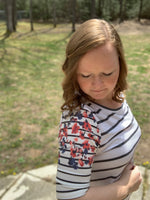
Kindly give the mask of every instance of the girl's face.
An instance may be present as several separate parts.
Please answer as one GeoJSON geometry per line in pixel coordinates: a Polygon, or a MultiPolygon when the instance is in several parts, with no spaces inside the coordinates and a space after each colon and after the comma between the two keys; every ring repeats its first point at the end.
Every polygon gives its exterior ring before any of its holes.
{"type": "Polygon", "coordinates": [[[119,74],[119,61],[117,52],[114,46],[108,42],[107,43],[88,52],[80,59],[77,70],[77,80],[80,87],[82,91],[90,97],[95,100],[95,102],[106,105],[106,102],[112,102],[112,98],[115,86],[116,86],[118,80],[119,74]]]}

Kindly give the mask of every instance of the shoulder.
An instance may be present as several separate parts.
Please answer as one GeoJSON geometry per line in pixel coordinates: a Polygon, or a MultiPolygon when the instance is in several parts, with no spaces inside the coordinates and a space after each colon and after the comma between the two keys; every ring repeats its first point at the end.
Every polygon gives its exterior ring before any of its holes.
{"type": "Polygon", "coordinates": [[[80,109],[78,109],[74,110],[70,115],[69,112],[70,111],[64,111],[62,114],[61,120],[60,123],[60,128],[66,128],[67,130],[71,130],[71,133],[80,133],[80,131],[84,132],[89,133],[96,136],[100,136],[100,134],[96,118],[95,117],[94,113],[92,108],[84,104],[85,105],[82,105],[80,109]]]}
{"type": "Polygon", "coordinates": [[[61,121],[63,122],[64,121],[72,121],[70,122],[77,121],[82,121],[80,122],[87,120],[92,124],[95,125],[97,124],[95,117],[93,108],[90,106],[86,104],[82,104],[81,107],[82,108],[78,108],[71,113],[70,114],[68,110],[67,112],[67,110],[62,113],[61,121]]]}

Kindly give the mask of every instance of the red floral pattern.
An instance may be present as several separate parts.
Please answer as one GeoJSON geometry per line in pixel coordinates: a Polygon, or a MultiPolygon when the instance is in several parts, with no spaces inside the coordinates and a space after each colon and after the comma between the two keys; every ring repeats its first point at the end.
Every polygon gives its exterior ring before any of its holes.
{"type": "Polygon", "coordinates": [[[78,133],[79,128],[81,128],[76,124],[78,123],[75,123],[72,128],[72,133],[78,133]]]}
{"type": "Polygon", "coordinates": [[[86,119],[83,125],[83,127],[86,129],[84,130],[91,131],[91,126],[88,122],[86,119]]]}
{"type": "Polygon", "coordinates": [[[64,156],[66,152],[68,156],[68,151],[70,155],[68,163],[71,166],[75,169],[78,169],[78,167],[82,167],[86,165],[92,166],[91,165],[93,162],[93,158],[96,152],[95,153],[96,148],[100,145],[100,141],[99,130],[96,126],[94,130],[96,132],[94,133],[92,132],[92,128],[91,123],[93,122],[94,124],[95,120],[95,119],[92,113],[88,113],[88,111],[80,111],[67,120],[64,116],[60,125],[59,137],[60,145],[60,152],[59,161],[60,163],[61,155],[64,156]]]}

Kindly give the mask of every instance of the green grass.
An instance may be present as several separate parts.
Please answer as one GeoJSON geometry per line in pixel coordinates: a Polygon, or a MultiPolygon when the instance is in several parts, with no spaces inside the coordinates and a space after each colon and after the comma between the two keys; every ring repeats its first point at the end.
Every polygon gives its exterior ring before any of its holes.
{"type": "MultiPolygon", "coordinates": [[[[8,174],[14,174],[24,170],[30,169],[57,162],[57,142],[58,128],[60,117],[60,106],[63,102],[62,95],[61,83],[63,76],[61,68],[64,58],[66,44],[69,38],[71,26],[65,25],[58,26],[55,30],[49,25],[35,24],[35,31],[31,33],[29,24],[22,22],[18,24],[17,31],[8,38],[0,41],[0,127],[0,160],[2,161],[0,165],[0,173],[2,177],[8,174]]],[[[127,99],[143,131],[148,135],[150,120],[150,74],[149,64],[150,60],[150,35],[134,35],[122,36],[129,70],[129,74],[128,79],[130,87],[127,93],[127,99]]],[[[5,31],[5,25],[0,31],[0,39],[3,39],[3,34],[5,31]]]]}
{"type": "Polygon", "coordinates": [[[0,166],[3,175],[9,174],[12,168],[18,171],[22,170],[22,163],[25,169],[32,168],[56,162],[57,156],[57,136],[58,132],[57,128],[60,120],[60,106],[62,103],[62,96],[61,83],[63,75],[61,71],[61,67],[64,57],[66,44],[69,31],[62,32],[60,26],[56,29],[48,28],[47,25],[43,25],[43,26],[36,24],[36,30],[32,33],[24,27],[28,27],[28,23],[20,23],[17,29],[17,33],[12,34],[10,38],[0,42],[0,60],[1,64],[0,71],[0,126],[1,130],[0,135],[0,160],[4,161],[0,166]],[[45,29],[45,33],[42,33],[41,29],[45,29]],[[23,33],[23,26],[25,31],[23,33]]]}
{"type": "Polygon", "coordinates": [[[141,127],[143,131],[148,133],[149,131],[150,130],[146,130],[145,125],[150,123],[150,80],[150,70],[149,66],[150,60],[150,50],[149,46],[150,40],[150,35],[144,34],[142,35],[122,36],[122,38],[124,45],[129,70],[128,75],[129,89],[127,93],[127,99],[130,105],[135,116],[140,124],[141,127]]]}

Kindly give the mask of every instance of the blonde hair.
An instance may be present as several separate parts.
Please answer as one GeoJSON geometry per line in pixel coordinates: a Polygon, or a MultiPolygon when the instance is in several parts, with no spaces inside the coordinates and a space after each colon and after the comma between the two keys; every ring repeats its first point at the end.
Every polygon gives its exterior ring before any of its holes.
{"type": "Polygon", "coordinates": [[[118,102],[123,102],[125,97],[121,95],[122,92],[127,89],[127,83],[126,79],[127,73],[127,67],[124,55],[124,52],[121,40],[117,32],[113,26],[107,22],[103,20],[97,19],[92,19],[83,23],[72,36],[67,46],[66,51],[66,58],[62,67],[62,69],[65,75],[62,85],[63,89],[63,93],[64,103],[61,107],[62,111],[63,110],[67,109],[71,111],[76,108],[81,106],[81,103],[84,103],[87,99],[88,97],[80,88],[77,81],[77,77],[76,73],[78,65],[80,58],[90,50],[99,46],[103,45],[107,42],[110,42],[116,49],[117,50],[120,67],[120,71],[118,81],[115,88],[114,92],[113,99],[114,100],[118,102]]]}

